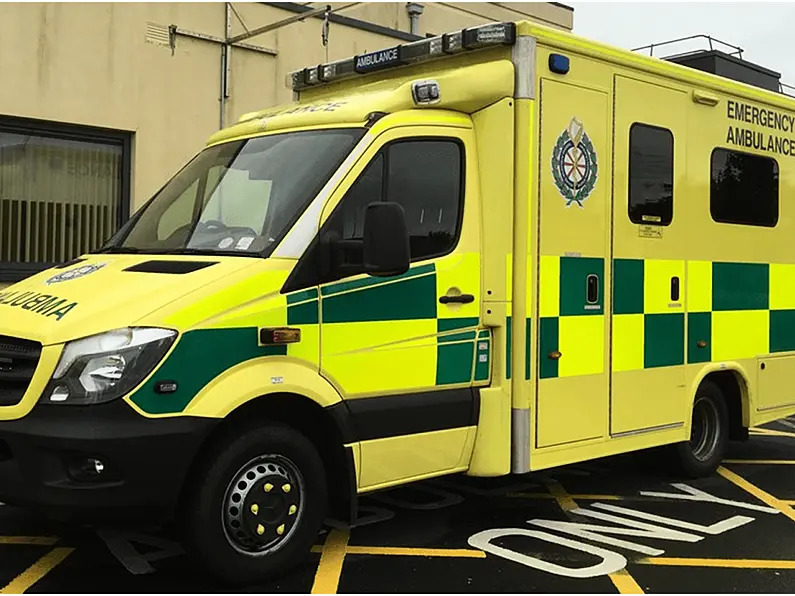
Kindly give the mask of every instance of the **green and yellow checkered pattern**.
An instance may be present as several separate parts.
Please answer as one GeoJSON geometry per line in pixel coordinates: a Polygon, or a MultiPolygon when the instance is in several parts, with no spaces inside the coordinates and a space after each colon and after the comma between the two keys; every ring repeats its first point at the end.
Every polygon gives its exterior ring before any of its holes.
{"type": "MultiPolygon", "coordinates": [[[[795,265],[668,260],[615,259],[613,274],[612,371],[617,372],[750,358],[772,353],[795,351],[795,265]],[[672,296],[671,278],[680,279],[679,297],[672,296]]],[[[605,328],[602,291],[597,304],[586,304],[586,278],[593,273],[604,279],[604,260],[599,258],[555,257],[541,256],[541,279],[539,375],[540,379],[603,373],[605,328]],[[550,359],[548,355],[557,350],[564,355],[558,360],[550,359]]]]}
{"type": "Polygon", "coordinates": [[[603,258],[542,256],[540,263],[540,318],[539,322],[540,346],[538,375],[541,379],[561,377],[604,373],[605,318],[604,305],[604,262],[603,258]],[[599,280],[598,295],[594,303],[587,303],[587,280],[589,275],[596,275],[599,280]],[[549,353],[560,351],[564,356],[558,360],[549,358],[549,353]]]}
{"type": "Polygon", "coordinates": [[[614,295],[612,330],[612,368],[614,372],[682,365],[685,359],[685,261],[616,259],[614,263],[614,295]],[[678,290],[679,296],[672,296],[671,282],[672,278],[678,278],[680,285],[678,290]]]}

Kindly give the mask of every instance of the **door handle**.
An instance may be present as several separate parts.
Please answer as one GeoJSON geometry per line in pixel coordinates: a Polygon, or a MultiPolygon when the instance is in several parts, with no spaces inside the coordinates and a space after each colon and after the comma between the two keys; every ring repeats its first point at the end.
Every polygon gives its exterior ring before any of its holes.
{"type": "Polygon", "coordinates": [[[680,297],[680,280],[678,276],[671,277],[671,290],[670,297],[672,302],[678,302],[680,297]]]}
{"type": "Polygon", "coordinates": [[[458,303],[459,304],[467,304],[472,303],[475,299],[473,295],[469,294],[463,294],[459,295],[444,295],[439,298],[439,302],[442,304],[458,303]]]}

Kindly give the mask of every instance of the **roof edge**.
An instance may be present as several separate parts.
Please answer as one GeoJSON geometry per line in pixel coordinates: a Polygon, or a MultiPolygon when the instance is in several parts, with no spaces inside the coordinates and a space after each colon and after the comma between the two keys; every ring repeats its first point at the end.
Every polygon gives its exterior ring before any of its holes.
{"type": "Polygon", "coordinates": [[[558,2],[550,2],[548,3],[552,5],[572,12],[574,12],[574,7],[558,2]]]}
{"type": "MultiPolygon", "coordinates": [[[[372,23],[363,20],[334,13],[330,13],[329,18],[330,22],[373,33],[409,42],[425,39],[425,37],[416,35],[395,29],[372,23]]],[[[292,2],[261,2],[261,4],[299,14],[307,12],[313,9],[314,7],[303,4],[292,2]]],[[[314,18],[323,19],[324,15],[314,15],[314,18]]]]}

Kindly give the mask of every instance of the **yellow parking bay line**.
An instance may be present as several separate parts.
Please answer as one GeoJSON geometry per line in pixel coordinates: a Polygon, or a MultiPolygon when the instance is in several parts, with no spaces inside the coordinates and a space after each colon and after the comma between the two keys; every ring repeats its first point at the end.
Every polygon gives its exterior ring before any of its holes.
{"type": "Polygon", "coordinates": [[[36,536],[0,536],[0,545],[23,545],[46,546],[53,545],[59,541],[58,537],[36,536]]]}
{"type": "Polygon", "coordinates": [[[755,428],[750,429],[751,434],[763,435],[776,436],[795,437],[795,432],[783,431],[771,429],[761,428],[755,428]]]}
{"type": "Polygon", "coordinates": [[[23,593],[43,578],[75,550],[74,548],[62,547],[58,547],[51,550],[37,561],[30,567],[19,575],[1,590],[0,593],[17,594],[23,593]]]}
{"type": "Polygon", "coordinates": [[[609,575],[614,585],[618,590],[620,594],[643,594],[645,593],[632,576],[628,573],[626,569],[622,570],[609,575]]]}
{"type": "Polygon", "coordinates": [[[746,464],[769,465],[795,465],[795,460],[772,460],[760,459],[756,460],[742,459],[727,459],[722,462],[728,464],[746,464]]]}
{"type": "Polygon", "coordinates": [[[795,561],[787,560],[740,559],[717,559],[683,558],[652,557],[639,560],[635,563],[646,565],[693,567],[734,568],[743,569],[795,569],[795,561]]]}
{"type": "Polygon", "coordinates": [[[311,594],[336,594],[338,587],[346,552],[349,535],[348,531],[333,529],[329,534],[322,548],[321,557],[315,576],[311,594]]]}
{"type": "Polygon", "coordinates": [[[551,481],[546,485],[550,493],[557,502],[563,511],[570,511],[577,508],[578,506],[576,502],[567,492],[559,482],[555,481],[551,481]]]}
{"type": "Polygon", "coordinates": [[[734,472],[720,466],[717,471],[722,476],[755,497],[769,506],[777,509],[792,520],[795,521],[795,511],[787,504],[754,485],[734,472]]]}
{"type": "Polygon", "coordinates": [[[486,553],[482,551],[473,549],[445,549],[423,548],[387,547],[358,546],[348,546],[347,553],[351,555],[376,555],[399,556],[436,557],[461,558],[486,558],[486,553]]]}
{"type": "MultiPolygon", "coordinates": [[[[573,494],[575,495],[570,495],[573,500],[610,500],[614,501],[621,500],[631,500],[633,497],[626,497],[618,495],[583,494],[573,494]]],[[[522,498],[544,500],[557,500],[556,495],[544,493],[510,492],[505,495],[511,498],[522,498]]]]}
{"type": "MultiPolygon", "coordinates": [[[[608,576],[620,594],[644,594],[644,591],[625,568],[617,572],[612,573],[608,576]]],[[[559,482],[552,480],[546,483],[547,488],[563,510],[567,512],[579,507],[574,499],[559,482]]]]}
{"type": "MultiPolygon", "coordinates": [[[[482,559],[486,558],[486,553],[480,550],[470,549],[423,548],[405,547],[361,546],[346,546],[346,555],[396,556],[432,557],[451,558],[475,558],[482,559]]],[[[323,552],[323,547],[319,546],[314,546],[312,552],[323,552]]]]}

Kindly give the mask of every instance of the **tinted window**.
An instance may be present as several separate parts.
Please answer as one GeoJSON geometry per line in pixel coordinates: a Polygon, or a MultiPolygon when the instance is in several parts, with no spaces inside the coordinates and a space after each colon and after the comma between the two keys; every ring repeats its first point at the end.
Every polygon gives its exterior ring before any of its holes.
{"type": "Polygon", "coordinates": [[[779,170],[777,162],[771,158],[722,149],[714,149],[711,159],[711,178],[710,209],[712,217],[716,222],[760,226],[774,227],[778,221],[779,203],[779,170]]]}
{"type": "Polygon", "coordinates": [[[461,148],[457,143],[449,141],[419,141],[395,144],[388,151],[388,171],[387,200],[401,204],[405,210],[410,234],[412,260],[419,260],[448,253],[454,248],[457,239],[462,199],[461,148]]]}
{"type": "Polygon", "coordinates": [[[366,168],[331,215],[286,284],[283,291],[290,291],[362,273],[362,245],[365,210],[370,203],[382,201],[398,202],[404,208],[410,235],[412,262],[444,255],[454,249],[459,235],[463,204],[464,152],[462,145],[454,140],[418,140],[393,143],[384,147],[366,168]]]}
{"type": "Polygon", "coordinates": [[[350,189],[327,225],[345,240],[361,240],[363,232],[364,215],[367,205],[376,201],[399,202],[405,211],[410,235],[412,260],[416,261],[446,254],[454,248],[458,235],[462,204],[462,163],[463,151],[457,142],[446,140],[419,140],[395,143],[388,146],[376,157],[350,189]]]}
{"type": "Polygon", "coordinates": [[[671,223],[673,215],[673,136],[670,130],[634,123],[630,130],[629,181],[629,215],[631,222],[639,224],[666,225],[671,223]]]}

